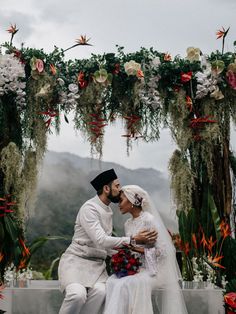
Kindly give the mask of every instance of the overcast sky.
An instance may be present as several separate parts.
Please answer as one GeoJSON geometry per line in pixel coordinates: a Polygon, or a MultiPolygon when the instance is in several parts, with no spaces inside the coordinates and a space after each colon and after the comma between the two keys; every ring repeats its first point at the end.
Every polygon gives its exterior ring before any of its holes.
{"type": "MultiPolygon", "coordinates": [[[[67,58],[82,58],[89,57],[91,53],[115,52],[117,44],[125,47],[126,52],[139,50],[141,46],[148,48],[152,47],[161,52],[168,52],[174,55],[180,54],[184,58],[186,49],[190,46],[199,47],[204,54],[221,48],[221,41],[216,39],[216,31],[222,27],[231,27],[226,40],[225,50],[233,51],[233,43],[236,38],[236,0],[99,0],[69,0],[65,1],[47,0],[0,0],[0,34],[1,42],[9,40],[9,34],[5,31],[11,23],[16,23],[20,31],[16,34],[15,45],[24,42],[26,47],[43,48],[48,52],[52,50],[54,45],[63,48],[70,47],[81,34],[85,34],[91,38],[92,47],[82,47],[68,51],[67,58]]],[[[168,130],[164,130],[159,141],[155,143],[135,143],[129,157],[127,157],[125,140],[121,137],[123,133],[121,124],[117,123],[114,127],[108,128],[105,138],[103,160],[116,162],[130,168],[145,167],[153,167],[162,171],[167,175],[167,169],[168,161],[175,147],[168,130]]],[[[48,149],[58,151],[67,151],[82,156],[90,156],[89,143],[85,143],[80,134],[76,135],[73,126],[72,117],[70,117],[70,125],[63,123],[60,136],[50,135],[48,149]]]]}

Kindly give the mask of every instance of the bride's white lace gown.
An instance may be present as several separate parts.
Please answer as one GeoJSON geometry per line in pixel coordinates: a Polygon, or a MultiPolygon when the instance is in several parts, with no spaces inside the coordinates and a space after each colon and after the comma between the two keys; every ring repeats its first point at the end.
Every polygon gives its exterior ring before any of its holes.
{"type": "MultiPolygon", "coordinates": [[[[178,282],[173,280],[171,272],[169,268],[167,255],[169,254],[164,244],[158,236],[155,247],[151,247],[143,246],[145,254],[141,254],[142,265],[140,268],[140,272],[134,275],[118,278],[114,274],[109,278],[106,285],[106,301],[104,314],[153,314],[152,297],[151,299],[152,291],[156,288],[165,288],[167,292],[162,294],[162,302],[158,306],[159,310],[158,314],[183,314],[187,313],[182,294],[179,288],[178,282]]],[[[139,217],[128,219],[125,224],[125,234],[128,236],[134,235],[145,229],[156,229],[154,218],[150,213],[142,211],[139,217]]]]}

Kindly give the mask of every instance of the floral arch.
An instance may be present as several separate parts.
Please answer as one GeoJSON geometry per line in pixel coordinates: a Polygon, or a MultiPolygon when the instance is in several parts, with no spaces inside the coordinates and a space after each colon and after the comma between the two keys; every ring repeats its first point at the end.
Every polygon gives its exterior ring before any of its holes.
{"type": "Polygon", "coordinates": [[[235,226],[235,197],[236,159],[230,148],[230,122],[236,123],[236,54],[231,52],[224,53],[224,41],[228,31],[222,30],[217,33],[218,37],[223,39],[222,51],[212,52],[209,56],[202,54],[199,48],[189,47],[185,58],[176,57],[172,58],[169,54],[143,48],[138,52],[125,54],[122,47],[118,47],[116,54],[93,55],[90,59],[64,61],[66,50],[89,43],[85,36],[81,36],[75,45],[65,50],[56,47],[51,53],[25,47],[17,48],[11,42],[17,30],[13,24],[8,31],[11,35],[11,41],[2,45],[2,51],[0,55],[0,261],[2,275],[6,266],[12,260],[19,269],[23,268],[29,259],[30,254],[24,242],[24,231],[25,209],[30,206],[37,177],[37,167],[45,152],[48,132],[53,128],[60,131],[60,120],[63,115],[67,122],[67,113],[74,111],[74,128],[81,130],[91,145],[92,152],[102,156],[103,135],[107,125],[119,117],[125,121],[126,128],[122,136],[126,138],[128,147],[137,138],[148,141],[158,140],[160,127],[169,127],[178,147],[171,158],[169,166],[172,178],[172,185],[179,217],[181,239],[175,239],[185,254],[186,272],[188,278],[194,278],[191,272],[190,257],[202,257],[207,247],[210,254],[207,262],[216,268],[220,265],[228,279],[236,278],[235,241],[231,235],[229,224],[231,218],[231,227],[235,226]],[[216,240],[220,247],[213,246],[216,240]],[[227,251],[230,244],[231,250],[227,251]]]}

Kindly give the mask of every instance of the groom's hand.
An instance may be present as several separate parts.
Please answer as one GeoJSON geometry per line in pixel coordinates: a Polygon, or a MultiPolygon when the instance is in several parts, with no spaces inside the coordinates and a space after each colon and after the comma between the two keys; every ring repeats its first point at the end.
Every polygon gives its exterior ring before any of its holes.
{"type": "Polygon", "coordinates": [[[153,231],[143,230],[133,237],[137,244],[154,244],[157,238],[158,234],[158,232],[154,230],[153,231]]]}

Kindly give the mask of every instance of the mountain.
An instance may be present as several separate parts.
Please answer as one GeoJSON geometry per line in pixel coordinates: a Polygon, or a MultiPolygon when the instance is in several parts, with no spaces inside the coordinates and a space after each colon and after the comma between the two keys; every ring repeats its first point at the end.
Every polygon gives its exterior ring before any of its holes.
{"type": "MultiPolygon", "coordinates": [[[[110,168],[114,168],[119,178],[122,185],[131,184],[135,184],[139,185],[149,192],[168,229],[175,232],[178,226],[170,209],[170,193],[169,182],[161,172],[151,168],[141,168],[132,170],[111,162],[106,162],[88,158],[83,158],[70,153],[61,153],[48,151],[46,154],[40,171],[38,185],[37,200],[35,210],[30,216],[27,225],[27,240],[31,241],[38,236],[53,235],[72,236],[75,219],[79,209],[84,202],[95,195],[95,191],[89,182],[99,173],[110,168]]],[[[47,266],[48,264],[47,260],[51,260],[57,256],[58,252],[62,252],[69,243],[69,241],[54,241],[53,244],[49,243],[40,251],[34,262],[47,266]]],[[[114,228],[117,234],[122,235],[124,221],[129,217],[128,215],[122,216],[116,204],[113,207],[114,228]]]]}

